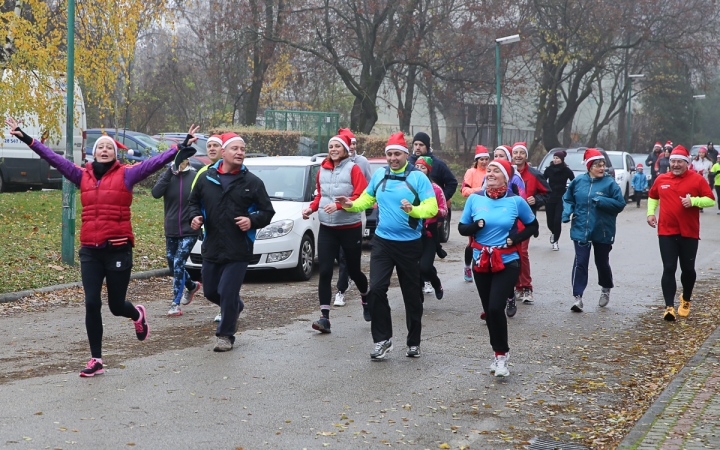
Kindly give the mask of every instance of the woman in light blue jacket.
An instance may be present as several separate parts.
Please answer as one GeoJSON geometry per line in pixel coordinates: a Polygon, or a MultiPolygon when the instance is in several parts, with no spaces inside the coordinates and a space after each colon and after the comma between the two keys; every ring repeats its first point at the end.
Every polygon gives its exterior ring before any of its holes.
{"type": "Polygon", "coordinates": [[[570,184],[563,198],[563,212],[562,221],[566,223],[572,221],[570,236],[575,248],[575,257],[572,273],[573,294],[575,301],[570,310],[577,312],[583,312],[582,296],[587,285],[590,251],[594,246],[594,258],[602,291],[599,301],[599,306],[604,307],[608,304],[610,291],[613,286],[612,272],[609,262],[609,256],[616,233],[616,216],[626,207],[622,192],[613,177],[605,175],[605,159],[601,152],[595,149],[587,149],[584,156],[588,172],[575,178],[570,184]]]}

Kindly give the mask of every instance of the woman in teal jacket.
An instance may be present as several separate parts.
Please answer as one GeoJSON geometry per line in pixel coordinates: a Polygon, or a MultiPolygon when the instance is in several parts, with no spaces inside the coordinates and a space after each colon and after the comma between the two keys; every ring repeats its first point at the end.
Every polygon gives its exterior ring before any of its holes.
{"type": "Polygon", "coordinates": [[[575,257],[572,274],[573,295],[576,301],[570,309],[575,312],[583,312],[582,296],[587,285],[589,260],[591,248],[594,247],[594,258],[602,291],[599,301],[599,306],[604,307],[608,304],[610,291],[613,286],[612,272],[609,262],[609,256],[616,233],[616,216],[626,207],[622,192],[613,177],[605,175],[605,158],[597,149],[587,149],[584,156],[588,172],[575,178],[570,184],[563,198],[563,212],[562,221],[566,223],[572,221],[570,236],[575,248],[575,257]]]}

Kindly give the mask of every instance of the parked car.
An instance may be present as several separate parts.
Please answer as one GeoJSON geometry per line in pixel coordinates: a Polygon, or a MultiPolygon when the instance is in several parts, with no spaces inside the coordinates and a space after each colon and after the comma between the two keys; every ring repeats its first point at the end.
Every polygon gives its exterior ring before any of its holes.
{"type": "MultiPolygon", "coordinates": [[[[256,259],[249,265],[248,270],[265,270],[272,269],[289,271],[294,278],[301,281],[309,280],[313,271],[319,227],[318,213],[313,213],[308,221],[302,218],[302,210],[310,206],[316,191],[316,180],[322,159],[319,155],[311,156],[288,156],[268,157],[262,154],[252,158],[248,153],[243,164],[263,181],[276,213],[269,225],[257,231],[254,247],[256,259]]],[[[198,241],[191,252],[186,267],[195,279],[202,265],[201,241],[198,241]]],[[[363,214],[363,227],[366,219],[363,214]]]]}
{"type": "MultiPolygon", "coordinates": [[[[643,164],[643,172],[645,175],[648,182],[648,189],[650,188],[652,176],[651,169],[645,162],[649,154],[629,154],[633,160],[633,167],[636,169],[638,164],[643,164]]],[[[642,198],[647,198],[647,192],[642,194],[642,198]]]]}
{"type": "Polygon", "coordinates": [[[92,154],[93,146],[99,137],[103,135],[109,135],[132,151],[119,150],[118,159],[128,162],[140,162],[158,154],[159,150],[160,142],[146,134],[138,132],[119,129],[116,137],[114,129],[104,129],[96,128],[85,131],[86,139],[86,153],[89,161],[95,160],[92,154]]]}
{"type": "MultiPolygon", "coordinates": [[[[588,149],[585,147],[567,149],[563,148],[555,148],[549,151],[543,158],[537,169],[542,173],[551,164],[554,153],[561,151],[565,151],[567,155],[564,161],[575,174],[576,176],[587,173],[587,169],[583,162],[584,160],[584,152],[588,149]]],[[[609,175],[615,178],[615,171],[610,158],[605,150],[600,148],[596,148],[602,153],[605,158],[606,164],[605,172],[609,175]]]]}
{"type": "MultiPolygon", "coordinates": [[[[374,236],[375,230],[377,226],[378,216],[377,203],[375,203],[372,208],[367,208],[365,212],[366,220],[366,226],[363,235],[365,239],[370,239],[374,236]]],[[[370,158],[368,161],[370,165],[371,174],[374,174],[376,170],[384,168],[387,164],[386,158],[370,158]]]]}
{"type": "MultiPolygon", "coordinates": [[[[196,153],[195,155],[189,158],[191,166],[197,170],[199,170],[203,167],[211,163],[210,159],[208,158],[206,154],[201,156],[196,153]]],[[[168,148],[172,147],[174,145],[178,145],[182,143],[184,139],[173,138],[160,136],[159,138],[152,136],[156,139],[162,144],[168,148]]],[[[197,149],[198,148],[193,145],[197,149]]]]}
{"type": "Polygon", "coordinates": [[[633,159],[629,153],[622,151],[606,151],[611,160],[615,171],[615,179],[621,189],[624,198],[627,203],[635,191],[631,183],[631,179],[635,172],[635,164],[633,159]]]}
{"type": "MultiPolygon", "coordinates": [[[[192,145],[196,150],[195,157],[207,157],[206,147],[208,136],[203,134],[194,134],[199,139],[192,145]]],[[[176,140],[178,142],[183,142],[188,133],[176,132],[171,132],[169,133],[163,133],[152,136],[155,139],[161,141],[165,138],[176,140]]],[[[209,165],[209,159],[208,162],[209,165]]]]}

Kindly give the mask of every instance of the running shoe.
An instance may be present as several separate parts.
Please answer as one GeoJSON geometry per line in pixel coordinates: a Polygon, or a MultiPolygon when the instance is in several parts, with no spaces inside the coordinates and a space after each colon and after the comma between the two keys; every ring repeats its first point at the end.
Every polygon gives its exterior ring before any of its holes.
{"type": "MultiPolygon", "coordinates": [[[[490,368],[490,372],[494,374],[497,368],[497,356],[494,356],[493,362],[491,363],[490,368]]],[[[508,353],[505,354],[506,359],[506,363],[509,359],[509,353],[508,353]]]]}
{"type": "Polygon", "coordinates": [[[610,289],[603,288],[601,294],[598,305],[601,307],[604,307],[608,305],[610,298],[610,289]]]}
{"type": "Polygon", "coordinates": [[[510,375],[508,367],[508,355],[506,354],[504,355],[497,355],[495,358],[495,365],[496,365],[494,373],[495,377],[506,377],[510,375]]]}
{"type": "Polygon", "coordinates": [[[186,291],[181,300],[181,304],[184,305],[188,305],[193,301],[195,294],[199,291],[202,286],[202,282],[196,282],[195,284],[195,288],[186,291]]]}
{"type": "Polygon", "coordinates": [[[101,361],[95,358],[91,358],[87,364],[85,369],[80,372],[80,377],[92,377],[96,375],[99,375],[104,373],[103,365],[101,361]]]}
{"type": "Polygon", "coordinates": [[[137,337],[140,341],[144,341],[149,335],[149,327],[146,318],[146,308],[142,305],[136,305],[136,309],[137,309],[140,315],[139,319],[134,322],[137,337]]]}
{"type": "Polygon", "coordinates": [[[441,247],[436,251],[436,255],[441,259],[445,259],[443,258],[447,257],[447,252],[441,247]]]}
{"type": "Polygon", "coordinates": [[[215,316],[214,321],[215,322],[219,323],[222,319],[222,315],[221,312],[219,313],[215,316]]]}
{"type": "Polygon", "coordinates": [[[514,297],[516,300],[517,301],[522,302],[524,299],[524,291],[521,289],[515,289],[514,292],[514,297]]]}
{"type": "Polygon", "coordinates": [[[465,267],[464,270],[464,280],[467,282],[472,282],[473,280],[472,273],[472,269],[469,267],[465,267]]]}
{"type": "Polygon", "coordinates": [[[425,282],[424,284],[423,293],[425,294],[429,294],[434,292],[434,290],[430,282],[425,282]]]}
{"type": "Polygon", "coordinates": [[[555,251],[559,251],[559,244],[557,242],[553,242],[552,245],[552,250],[555,251]]]}
{"type": "Polygon", "coordinates": [[[685,301],[681,293],[680,298],[680,307],[679,307],[677,312],[679,316],[683,317],[687,317],[688,316],[690,311],[691,301],[685,301]]]}
{"type": "Polygon", "coordinates": [[[183,313],[179,304],[172,303],[170,308],[167,314],[169,316],[181,316],[183,313]]]}
{"type": "Polygon", "coordinates": [[[420,346],[409,346],[408,351],[407,349],[406,355],[407,357],[418,358],[421,356],[420,346]]]}
{"type": "Polygon", "coordinates": [[[217,339],[216,344],[213,350],[216,352],[224,352],[232,350],[233,344],[229,336],[218,336],[217,339]]]}
{"type": "Polygon", "coordinates": [[[507,317],[511,318],[516,314],[517,310],[516,301],[514,297],[507,299],[506,312],[507,317]]]}
{"type": "Polygon", "coordinates": [[[531,290],[527,289],[523,289],[523,303],[526,304],[533,304],[534,302],[533,293],[531,290]]]}
{"type": "Polygon", "coordinates": [[[554,234],[551,233],[549,237],[549,239],[551,244],[555,244],[554,234]]]}
{"type": "Polygon", "coordinates": [[[374,349],[370,356],[372,361],[379,361],[385,359],[388,355],[389,352],[393,349],[393,345],[391,340],[386,340],[379,342],[375,343],[374,349]]]}
{"type": "Polygon", "coordinates": [[[439,289],[435,289],[435,295],[438,300],[442,299],[444,295],[444,290],[442,286],[440,286],[439,289]]]}
{"type": "Polygon", "coordinates": [[[364,302],[362,303],[363,311],[363,316],[365,321],[367,322],[371,322],[372,318],[370,308],[368,304],[369,303],[364,302]]]}
{"type": "Polygon", "coordinates": [[[575,296],[575,302],[571,308],[571,311],[576,312],[583,312],[583,306],[582,297],[580,296],[575,296]]]}
{"type": "Polygon", "coordinates": [[[333,306],[341,307],[346,305],[344,292],[338,291],[335,297],[334,301],[333,306]]]}
{"type": "Polygon", "coordinates": [[[331,329],[331,327],[329,319],[323,316],[317,320],[312,323],[312,327],[313,329],[321,332],[322,333],[331,333],[330,327],[331,329]]]}
{"type": "Polygon", "coordinates": [[[486,312],[482,311],[480,315],[480,319],[484,321],[486,320],[486,312]]]}
{"type": "Polygon", "coordinates": [[[669,321],[675,321],[676,319],[676,315],[675,310],[673,306],[668,306],[665,311],[663,317],[664,320],[669,321]]]}

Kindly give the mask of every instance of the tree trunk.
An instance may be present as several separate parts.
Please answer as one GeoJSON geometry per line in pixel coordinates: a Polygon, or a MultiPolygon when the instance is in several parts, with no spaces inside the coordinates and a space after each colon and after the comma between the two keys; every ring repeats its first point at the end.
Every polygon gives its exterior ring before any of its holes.
{"type": "Polygon", "coordinates": [[[417,73],[417,66],[411,64],[408,68],[408,73],[406,78],[405,95],[404,101],[401,101],[401,93],[398,92],[399,101],[398,110],[399,122],[400,130],[406,134],[410,134],[410,128],[414,99],[414,95],[417,73]]]}
{"type": "Polygon", "coordinates": [[[571,146],[572,142],[572,128],[574,116],[567,124],[563,129],[563,147],[568,148],[571,146]]]}
{"type": "Polygon", "coordinates": [[[426,94],[428,101],[428,107],[430,119],[431,129],[431,135],[432,141],[436,150],[441,151],[442,147],[436,108],[434,100],[434,95],[433,82],[432,77],[429,77],[428,86],[428,90],[426,94]]]}

